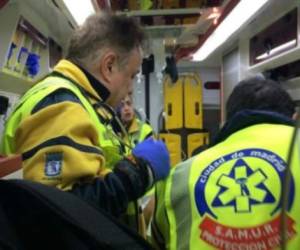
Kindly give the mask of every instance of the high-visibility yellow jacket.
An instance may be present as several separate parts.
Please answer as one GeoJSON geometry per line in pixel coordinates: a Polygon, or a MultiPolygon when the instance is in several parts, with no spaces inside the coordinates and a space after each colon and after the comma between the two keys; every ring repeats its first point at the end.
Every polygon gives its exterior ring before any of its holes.
{"type": "Polygon", "coordinates": [[[129,141],[130,139],[130,145],[133,147],[137,144],[150,137],[153,136],[153,130],[151,126],[145,122],[142,121],[137,118],[135,118],[131,123],[127,131],[128,131],[129,141]]]}
{"type": "Polygon", "coordinates": [[[99,115],[91,104],[102,103],[103,101],[89,84],[88,80],[83,73],[75,68],[72,64],[67,61],[62,61],[54,70],[57,72],[63,71],[69,73],[65,75],[78,83],[78,87],[68,79],[63,78],[59,75],[55,75],[47,77],[32,88],[22,97],[19,104],[8,121],[6,127],[3,138],[3,150],[5,154],[16,153],[23,153],[23,158],[24,178],[36,181],[66,190],[70,189],[73,185],[79,181],[86,181],[96,177],[105,175],[114,164],[122,158],[120,144],[113,132],[111,126],[107,126],[99,120],[98,116],[101,115],[105,119],[109,120],[111,116],[102,106],[99,106],[99,115]],[[76,97],[77,101],[67,100],[53,104],[41,109],[36,108],[41,101],[50,94],[61,89],[71,91],[76,97]],[[79,86],[86,91],[86,95],[90,94],[95,96],[95,99],[86,97],[79,86]],[[105,153],[109,153],[109,157],[105,157],[105,153]]]}
{"type": "MultiPolygon", "coordinates": [[[[226,139],[200,154],[176,166],[172,171],[168,179],[157,184],[157,203],[155,216],[152,229],[155,244],[157,248],[195,250],[224,249],[277,249],[280,244],[279,227],[283,179],[293,131],[293,127],[280,122],[276,124],[262,123],[244,127],[230,134],[226,139]]],[[[290,185],[289,196],[290,200],[287,218],[288,249],[300,249],[300,186],[299,149],[295,148],[291,166],[292,178],[290,185]]]]}
{"type": "MultiPolygon", "coordinates": [[[[134,118],[131,123],[129,127],[127,129],[127,133],[124,137],[123,140],[130,145],[130,147],[126,147],[127,151],[127,154],[131,154],[131,148],[134,148],[137,144],[150,137],[153,135],[153,131],[152,127],[148,124],[144,122],[143,122],[137,118],[134,118]]],[[[136,204],[130,203],[127,210],[127,224],[134,228],[138,227],[139,231],[142,236],[146,237],[146,229],[144,219],[143,211],[141,207],[140,206],[141,200],[139,200],[136,204]],[[137,222],[135,219],[134,219],[138,211],[139,215],[137,222]]],[[[153,187],[146,193],[144,197],[149,196],[154,194],[154,187],[153,187]]]]}
{"type": "Polygon", "coordinates": [[[55,68],[54,72],[31,88],[22,98],[7,122],[1,145],[1,151],[5,154],[22,154],[24,178],[35,181],[64,190],[71,190],[83,198],[92,202],[118,216],[127,208],[128,201],[134,200],[146,191],[148,168],[139,162],[139,167],[130,166],[134,163],[127,160],[122,160],[122,168],[129,173],[127,177],[119,171],[111,173],[112,168],[119,164],[125,153],[122,143],[115,134],[110,124],[114,114],[104,103],[110,92],[99,82],[89,74],[68,60],[61,60],[55,68]],[[99,178],[105,182],[98,182],[99,178]]]}

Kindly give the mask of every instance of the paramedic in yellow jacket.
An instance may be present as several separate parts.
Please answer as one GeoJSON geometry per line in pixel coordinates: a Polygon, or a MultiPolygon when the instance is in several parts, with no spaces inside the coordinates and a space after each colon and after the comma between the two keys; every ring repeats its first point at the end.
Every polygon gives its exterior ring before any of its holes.
{"type": "Polygon", "coordinates": [[[129,142],[132,147],[146,139],[153,136],[153,130],[151,126],[145,122],[141,121],[136,115],[133,103],[132,97],[133,96],[129,94],[122,100],[120,105],[118,107],[117,111],[122,123],[125,127],[127,132],[129,142]]]}
{"type": "MultiPolygon", "coordinates": [[[[117,109],[118,116],[120,117],[121,121],[125,128],[127,133],[126,134],[124,140],[127,140],[132,147],[133,148],[139,143],[146,139],[154,136],[153,129],[148,123],[144,122],[138,118],[135,112],[132,96],[131,94],[128,94],[121,102],[117,109]]],[[[143,197],[142,201],[143,213],[145,217],[146,226],[147,226],[152,216],[154,209],[154,187],[143,197]]]]}
{"type": "MultiPolygon", "coordinates": [[[[226,107],[227,121],[219,133],[213,145],[205,151],[177,165],[165,182],[157,184],[157,196],[158,200],[152,234],[155,239],[156,247],[164,249],[206,250],[213,249],[278,249],[281,241],[279,233],[279,228],[283,180],[293,132],[293,116],[295,112],[295,107],[290,97],[277,82],[260,78],[252,78],[240,82],[234,89],[228,100],[226,107]]],[[[300,186],[299,149],[294,146],[294,155],[291,166],[292,178],[289,188],[289,200],[287,218],[287,238],[288,250],[300,249],[300,186]]]]}
{"type": "Polygon", "coordinates": [[[54,68],[53,72],[36,84],[23,96],[7,122],[2,143],[2,152],[6,154],[22,153],[23,161],[24,178],[71,192],[98,207],[104,209],[113,215],[118,217],[126,211],[128,203],[140,197],[152,186],[154,182],[167,176],[169,171],[169,157],[165,145],[160,141],[149,140],[136,146],[132,152],[132,157],[124,158],[126,145],[115,135],[112,125],[116,115],[112,110],[132,89],[134,76],[138,73],[142,61],[141,47],[144,35],[140,27],[131,18],[99,13],[89,17],[84,24],[75,31],[71,39],[66,59],[60,61],[54,68]]]}

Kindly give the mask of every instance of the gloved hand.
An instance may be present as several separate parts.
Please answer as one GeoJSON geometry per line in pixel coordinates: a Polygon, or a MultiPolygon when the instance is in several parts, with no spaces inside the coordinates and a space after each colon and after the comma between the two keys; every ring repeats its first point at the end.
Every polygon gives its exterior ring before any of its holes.
{"type": "Polygon", "coordinates": [[[155,140],[152,138],[150,138],[138,144],[137,145],[132,151],[133,156],[139,158],[141,158],[145,160],[149,163],[154,176],[154,178],[156,181],[164,178],[168,176],[170,169],[170,158],[168,150],[166,146],[163,141],[159,140],[155,140]]]}

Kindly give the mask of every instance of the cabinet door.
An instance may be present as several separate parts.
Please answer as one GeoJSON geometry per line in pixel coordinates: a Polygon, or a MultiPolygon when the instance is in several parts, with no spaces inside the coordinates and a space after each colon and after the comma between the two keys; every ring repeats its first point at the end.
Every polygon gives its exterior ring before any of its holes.
{"type": "Polygon", "coordinates": [[[202,87],[202,83],[199,77],[195,74],[190,74],[192,75],[188,75],[184,76],[183,84],[184,88],[184,127],[189,128],[202,129],[203,127],[203,112],[202,87]]]}
{"type": "Polygon", "coordinates": [[[183,85],[182,78],[179,78],[177,82],[175,84],[171,82],[170,78],[166,76],[164,83],[164,110],[166,114],[165,119],[165,127],[167,130],[172,129],[182,128],[183,126],[183,116],[182,118],[183,110],[183,85]]]}
{"type": "Polygon", "coordinates": [[[209,134],[210,133],[206,132],[199,133],[201,132],[197,133],[189,134],[187,137],[187,149],[188,157],[190,157],[194,155],[193,152],[200,147],[204,145],[208,145],[209,143],[209,134]]]}
{"type": "Polygon", "coordinates": [[[174,166],[181,161],[181,136],[177,134],[165,133],[160,133],[159,136],[159,138],[163,140],[166,144],[167,147],[170,154],[170,159],[172,168],[174,166]]]}

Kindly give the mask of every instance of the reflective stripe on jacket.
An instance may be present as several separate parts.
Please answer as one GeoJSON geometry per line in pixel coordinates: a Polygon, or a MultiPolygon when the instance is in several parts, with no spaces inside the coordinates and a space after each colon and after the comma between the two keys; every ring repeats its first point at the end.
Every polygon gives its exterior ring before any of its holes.
{"type": "MultiPolygon", "coordinates": [[[[22,98],[7,122],[2,143],[2,150],[4,154],[23,153],[23,162],[24,178],[60,188],[66,190],[70,189],[74,183],[89,181],[98,176],[104,176],[123,156],[120,148],[120,144],[110,125],[101,123],[100,117],[109,119],[110,114],[100,106],[96,112],[92,105],[92,103],[81,91],[81,90],[70,81],[61,77],[49,76],[30,89],[22,98]],[[79,99],[79,103],[66,101],[50,105],[36,112],[32,112],[35,106],[44,98],[59,89],[64,89],[70,91],[79,99]],[[52,126],[43,122],[49,123],[53,122],[52,126]]],[[[79,71],[67,61],[63,61],[61,66],[74,71],[79,71]]]]}
{"type": "Polygon", "coordinates": [[[141,142],[147,138],[153,135],[153,131],[152,127],[148,124],[136,118],[132,121],[132,122],[128,130],[129,137],[131,146],[134,147],[136,144],[141,142]]]}

